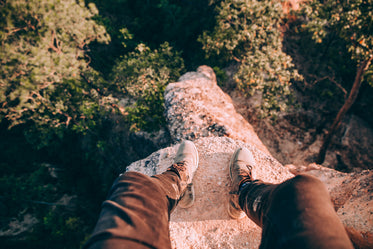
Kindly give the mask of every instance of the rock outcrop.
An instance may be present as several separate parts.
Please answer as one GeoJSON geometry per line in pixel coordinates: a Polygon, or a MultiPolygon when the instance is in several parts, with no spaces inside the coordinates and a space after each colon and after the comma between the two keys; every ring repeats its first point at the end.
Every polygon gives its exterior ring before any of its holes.
{"type": "Polygon", "coordinates": [[[191,72],[183,75],[178,82],[167,85],[165,93],[166,119],[173,141],[180,141],[183,139],[195,140],[201,137],[228,137],[254,145],[258,149],[265,153],[269,154],[267,149],[260,140],[256,134],[253,128],[241,115],[236,112],[231,99],[228,95],[223,92],[217,84],[215,75],[212,69],[206,66],[200,66],[196,72],[191,72]]]}
{"type": "Polygon", "coordinates": [[[244,145],[252,151],[257,164],[253,173],[255,178],[259,178],[272,183],[279,183],[301,172],[306,172],[318,177],[327,185],[339,216],[345,225],[352,231],[355,238],[366,244],[373,233],[373,192],[372,172],[367,170],[360,173],[350,174],[342,173],[315,165],[299,168],[282,166],[277,160],[273,158],[258,137],[250,124],[240,115],[235,111],[231,99],[217,86],[214,71],[206,66],[200,66],[197,71],[183,75],[178,82],[169,84],[165,92],[166,117],[172,140],[177,145],[159,150],[143,160],[138,161],[128,166],[127,171],[136,171],[151,175],[163,172],[172,162],[180,141],[187,139],[194,141],[199,152],[200,160],[199,167],[193,180],[196,192],[196,200],[195,205],[188,209],[177,208],[171,215],[170,232],[173,248],[258,248],[261,236],[261,229],[247,218],[240,220],[231,220],[227,213],[228,195],[231,185],[228,174],[228,162],[235,149],[244,145]]]}

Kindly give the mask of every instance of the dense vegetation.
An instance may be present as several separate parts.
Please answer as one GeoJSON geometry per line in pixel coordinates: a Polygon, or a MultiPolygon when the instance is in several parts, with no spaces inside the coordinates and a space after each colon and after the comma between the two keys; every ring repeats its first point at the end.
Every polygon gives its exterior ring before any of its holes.
{"type": "Polygon", "coordinates": [[[285,54],[282,50],[282,36],[280,28],[284,14],[280,1],[260,1],[228,0],[222,2],[218,9],[217,24],[212,32],[205,32],[200,39],[208,56],[212,55],[222,60],[235,61],[239,64],[237,71],[233,77],[239,89],[250,95],[257,93],[262,94],[261,108],[263,116],[270,116],[275,117],[279,111],[286,111],[291,95],[290,89],[291,81],[296,80],[301,78],[291,61],[291,57],[285,54]]]}
{"type": "MultiPolygon", "coordinates": [[[[168,83],[176,80],[183,73],[204,64],[214,67],[220,81],[224,80],[224,67],[233,66],[236,70],[234,81],[238,89],[247,94],[260,94],[262,101],[259,110],[262,117],[269,116],[274,117],[292,106],[292,85],[311,94],[317,103],[325,103],[323,112],[335,115],[347,96],[359,67],[362,62],[371,60],[373,47],[372,0],[313,2],[297,14],[295,21],[287,22],[290,15],[285,15],[279,1],[269,0],[214,0],[159,0],[151,1],[117,0],[100,1],[96,0],[77,1],[73,0],[0,0],[0,65],[0,203],[1,223],[4,228],[11,222],[22,221],[30,214],[35,222],[27,232],[1,235],[1,244],[6,248],[79,248],[90,233],[97,218],[100,205],[115,176],[131,162],[144,156],[155,148],[136,150],[132,134],[139,131],[154,132],[164,127],[163,106],[163,91],[168,83]],[[284,33],[286,38],[286,55],[282,49],[284,33]]],[[[364,115],[371,102],[372,66],[368,64],[362,75],[362,92],[352,110],[372,124],[372,115],[364,115]]]]}

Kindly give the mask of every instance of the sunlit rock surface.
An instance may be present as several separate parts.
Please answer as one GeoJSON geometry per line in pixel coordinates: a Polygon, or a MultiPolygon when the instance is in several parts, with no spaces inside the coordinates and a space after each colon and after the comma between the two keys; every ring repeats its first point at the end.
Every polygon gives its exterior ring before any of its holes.
{"type": "Polygon", "coordinates": [[[231,156],[236,148],[244,146],[251,150],[257,163],[253,173],[255,178],[259,178],[268,182],[279,183],[301,172],[309,173],[319,178],[327,185],[339,216],[346,227],[355,229],[362,240],[373,233],[373,193],[372,172],[368,171],[351,174],[342,173],[316,165],[311,165],[301,168],[297,168],[290,166],[284,167],[270,155],[267,149],[262,143],[249,123],[235,111],[231,99],[217,86],[215,75],[210,67],[200,66],[197,71],[183,75],[178,82],[170,84],[166,89],[165,96],[166,115],[169,129],[175,145],[158,151],[146,158],[130,165],[126,170],[141,172],[148,175],[154,175],[162,172],[171,165],[180,141],[187,139],[194,141],[199,152],[200,160],[199,167],[193,180],[196,192],[196,202],[190,209],[177,208],[171,216],[170,233],[173,248],[258,248],[261,236],[261,229],[247,218],[238,221],[230,219],[227,213],[228,194],[231,186],[228,173],[228,164],[231,156]]]}

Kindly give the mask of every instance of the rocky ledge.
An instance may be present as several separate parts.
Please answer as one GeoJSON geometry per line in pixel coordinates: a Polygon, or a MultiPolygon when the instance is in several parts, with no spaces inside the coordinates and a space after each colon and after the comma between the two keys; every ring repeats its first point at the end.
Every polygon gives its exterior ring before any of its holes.
{"type": "Polygon", "coordinates": [[[200,160],[199,167],[193,180],[196,192],[196,202],[191,208],[187,209],[176,208],[171,216],[170,233],[173,248],[258,248],[261,236],[261,229],[247,218],[240,220],[231,220],[227,213],[228,193],[231,186],[228,174],[228,162],[235,149],[244,145],[253,152],[257,165],[253,173],[255,178],[274,183],[279,183],[302,172],[314,175],[323,181],[327,185],[337,212],[357,248],[373,248],[373,173],[368,170],[358,173],[346,174],[314,164],[302,167],[284,166],[271,156],[267,149],[260,140],[252,127],[241,115],[237,113],[229,96],[218,87],[213,70],[207,66],[200,66],[196,72],[191,72],[182,76],[178,82],[169,84],[165,92],[166,116],[171,137],[175,145],[158,151],[143,159],[128,166],[127,171],[136,171],[151,175],[163,172],[172,162],[180,141],[186,139],[194,141],[199,152],[200,160]]]}

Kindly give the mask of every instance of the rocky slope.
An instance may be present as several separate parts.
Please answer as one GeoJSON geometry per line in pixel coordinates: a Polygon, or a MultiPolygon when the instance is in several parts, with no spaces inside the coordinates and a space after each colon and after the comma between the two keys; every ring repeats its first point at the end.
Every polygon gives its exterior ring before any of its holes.
{"type": "Polygon", "coordinates": [[[164,171],[172,162],[180,141],[187,139],[194,141],[199,152],[200,160],[199,167],[194,179],[196,194],[196,202],[194,206],[188,209],[177,208],[171,216],[170,232],[173,248],[258,248],[261,236],[261,229],[247,218],[238,221],[230,219],[226,211],[230,186],[230,182],[228,174],[228,162],[235,149],[241,146],[245,146],[253,152],[257,165],[254,172],[254,177],[275,183],[281,182],[301,172],[305,172],[317,176],[327,185],[339,216],[349,231],[354,241],[358,241],[360,248],[371,248],[373,228],[373,191],[372,172],[368,170],[359,173],[347,174],[312,164],[305,167],[283,166],[271,156],[267,149],[260,140],[252,127],[241,115],[237,113],[229,96],[224,93],[217,85],[215,75],[212,69],[206,66],[200,66],[196,72],[187,73],[180,78],[179,82],[169,84],[165,93],[166,116],[171,137],[175,145],[158,151],[146,158],[130,165],[127,170],[136,171],[151,175],[164,171]]]}

